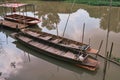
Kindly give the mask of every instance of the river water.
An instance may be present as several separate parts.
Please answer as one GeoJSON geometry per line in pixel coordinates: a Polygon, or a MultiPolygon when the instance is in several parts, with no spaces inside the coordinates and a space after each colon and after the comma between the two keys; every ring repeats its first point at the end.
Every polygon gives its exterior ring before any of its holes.
{"type": "MultiPolygon", "coordinates": [[[[63,36],[63,31],[64,31],[67,20],[69,16],[69,18],[64,36],[64,37],[77,41],[81,42],[82,40],[83,25],[85,24],[85,28],[84,43],[88,44],[90,40],[90,46],[98,50],[101,40],[103,40],[103,44],[101,50],[99,54],[105,56],[105,52],[107,39],[107,33],[109,20],[110,18],[110,30],[108,38],[108,42],[107,51],[110,51],[110,48],[113,41],[114,44],[112,53],[112,57],[120,57],[120,42],[120,8],[118,7],[113,7],[110,9],[109,7],[101,6],[100,7],[96,6],[92,6],[79,4],[75,4],[72,9],[71,11],[71,7],[73,5],[69,3],[57,2],[50,2],[32,1],[28,1],[30,2],[24,1],[27,3],[33,3],[37,5],[36,9],[35,16],[41,19],[41,23],[39,23],[37,27],[33,28],[39,30],[46,32],[57,35],[57,31],[59,36],[63,36]],[[109,19],[109,10],[111,14],[109,19]]],[[[14,39],[10,37],[10,33],[12,33],[12,31],[3,29],[0,29],[0,80],[89,80],[119,80],[120,78],[119,73],[120,75],[120,67],[117,65],[113,63],[109,62],[105,63],[103,59],[98,57],[99,62],[100,60],[100,65],[98,70],[94,72],[91,72],[77,67],[73,65],[71,65],[65,62],[57,60],[47,56],[43,55],[42,54],[28,48],[18,42],[14,39]],[[106,64],[107,66],[104,65],[106,64]]],[[[33,16],[33,12],[30,7],[28,10],[27,14],[33,16]]]]}

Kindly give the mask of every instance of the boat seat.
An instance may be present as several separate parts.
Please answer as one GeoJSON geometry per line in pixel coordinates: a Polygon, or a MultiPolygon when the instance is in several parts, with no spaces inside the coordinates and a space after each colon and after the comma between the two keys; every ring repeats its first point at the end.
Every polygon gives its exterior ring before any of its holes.
{"type": "Polygon", "coordinates": [[[38,37],[42,34],[35,33],[31,31],[28,31],[24,33],[34,36],[32,37],[38,37]]]}
{"type": "Polygon", "coordinates": [[[42,36],[38,37],[44,40],[49,40],[53,37],[51,36],[47,36],[43,37],[42,36]]]}
{"type": "Polygon", "coordinates": [[[51,42],[55,43],[59,43],[63,40],[61,39],[54,39],[56,40],[52,40],[51,42]]]}
{"type": "Polygon", "coordinates": [[[75,54],[69,51],[67,52],[63,55],[62,56],[73,59],[75,59],[75,54]]]}

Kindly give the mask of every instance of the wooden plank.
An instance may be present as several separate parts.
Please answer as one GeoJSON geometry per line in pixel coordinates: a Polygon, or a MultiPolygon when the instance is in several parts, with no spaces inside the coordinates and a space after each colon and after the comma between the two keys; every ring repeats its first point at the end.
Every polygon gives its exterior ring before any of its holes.
{"type": "Polygon", "coordinates": [[[62,41],[62,39],[54,39],[56,40],[52,40],[51,42],[56,43],[58,43],[62,41]]]}
{"type": "Polygon", "coordinates": [[[46,45],[35,41],[31,41],[29,44],[33,45],[38,48],[43,49],[46,47],[49,47],[46,45]]]}
{"type": "Polygon", "coordinates": [[[26,31],[26,33],[33,36],[33,37],[37,37],[41,35],[41,34],[36,33],[31,31],[26,31]]]}
{"type": "Polygon", "coordinates": [[[40,49],[47,50],[45,49],[50,47],[49,46],[38,42],[36,41],[32,41],[28,43],[40,49]]]}
{"type": "Polygon", "coordinates": [[[71,53],[73,52],[68,51],[67,53],[62,56],[67,57],[72,59],[75,59],[75,54],[71,53]]]}
{"type": "Polygon", "coordinates": [[[29,25],[25,25],[20,23],[10,21],[4,20],[0,20],[0,23],[2,23],[2,25],[10,28],[16,29],[17,24],[18,25],[18,29],[21,29],[27,27],[29,25]]]}
{"type": "Polygon", "coordinates": [[[54,53],[58,55],[59,55],[64,52],[60,50],[53,47],[50,47],[46,49],[48,52],[54,53]]]}
{"type": "Polygon", "coordinates": [[[25,42],[29,42],[33,39],[31,39],[27,37],[21,36],[19,34],[19,39],[24,40],[25,42]]]}
{"type": "Polygon", "coordinates": [[[44,40],[48,40],[52,38],[52,36],[44,36],[46,37],[39,36],[39,38],[44,40]]]}

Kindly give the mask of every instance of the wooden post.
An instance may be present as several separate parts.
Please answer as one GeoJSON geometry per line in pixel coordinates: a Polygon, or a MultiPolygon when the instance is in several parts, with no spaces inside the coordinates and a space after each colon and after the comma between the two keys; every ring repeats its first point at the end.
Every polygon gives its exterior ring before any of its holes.
{"type": "Polygon", "coordinates": [[[17,23],[16,28],[17,33],[19,30],[19,25],[17,23]]]}
{"type": "Polygon", "coordinates": [[[89,47],[90,45],[91,39],[89,37],[89,47]]]}
{"type": "Polygon", "coordinates": [[[110,51],[109,58],[111,58],[113,47],[113,42],[112,42],[110,51]]]}
{"type": "Polygon", "coordinates": [[[70,16],[70,13],[67,20],[67,21],[65,25],[65,28],[63,32],[63,36],[61,37],[64,37],[67,26],[70,16]]]}
{"type": "Polygon", "coordinates": [[[106,58],[108,59],[109,54],[108,50],[107,53],[106,58]]]}
{"type": "Polygon", "coordinates": [[[29,63],[31,61],[29,53],[28,52],[28,57],[29,63]]]}
{"type": "Polygon", "coordinates": [[[107,58],[107,51],[108,45],[109,39],[108,41],[110,29],[110,25],[111,13],[112,1],[113,0],[110,0],[110,3],[108,16],[108,27],[107,25],[108,28],[107,33],[106,46],[105,53],[107,58]]]}
{"type": "Polygon", "coordinates": [[[96,59],[97,57],[98,56],[102,46],[103,42],[103,41],[102,39],[99,47],[97,55],[96,53],[96,59]]]}
{"type": "Polygon", "coordinates": [[[26,15],[27,17],[27,6],[25,4],[25,9],[26,15]]]}
{"type": "Polygon", "coordinates": [[[83,28],[82,39],[82,44],[84,40],[84,35],[85,27],[85,23],[83,24],[83,28]]]}
{"type": "Polygon", "coordinates": [[[58,31],[57,22],[56,24],[57,34],[57,38],[59,35],[58,31]]]}
{"type": "Polygon", "coordinates": [[[105,59],[104,64],[103,75],[103,80],[107,80],[105,79],[106,77],[107,67],[108,61],[106,60],[105,59]]]}
{"type": "Polygon", "coordinates": [[[35,18],[35,5],[33,5],[33,10],[34,16],[35,18]]]}
{"type": "MultiPolygon", "coordinates": [[[[70,16],[70,13],[69,13],[66,24],[65,25],[65,29],[64,29],[62,37],[64,37],[67,26],[70,16]]],[[[75,1],[76,0],[74,0],[72,4],[71,10],[69,11],[72,11],[75,1]]]]}
{"type": "Polygon", "coordinates": [[[0,23],[0,28],[3,29],[3,22],[0,23]]]}

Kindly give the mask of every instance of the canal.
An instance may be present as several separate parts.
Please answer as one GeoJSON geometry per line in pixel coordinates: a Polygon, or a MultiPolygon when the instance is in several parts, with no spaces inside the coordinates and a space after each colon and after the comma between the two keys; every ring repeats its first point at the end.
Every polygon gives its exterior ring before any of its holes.
{"type": "MultiPolygon", "coordinates": [[[[107,51],[110,51],[110,48],[113,41],[114,44],[111,58],[120,58],[120,28],[120,7],[114,7],[113,6],[110,11],[110,8],[105,6],[94,6],[79,4],[74,4],[74,5],[71,11],[71,7],[72,5],[71,3],[59,2],[50,2],[38,1],[34,0],[36,1],[24,1],[22,2],[36,4],[36,8],[35,17],[37,17],[41,19],[41,21],[38,25],[38,26],[33,27],[33,29],[57,35],[65,37],[73,40],[81,42],[82,40],[83,26],[85,23],[85,28],[84,43],[90,44],[92,48],[98,49],[100,44],[101,40],[103,40],[103,44],[101,50],[99,54],[105,56],[106,52],[107,33],[109,20],[109,10],[110,12],[111,10],[110,22],[110,30],[109,34],[108,41],[107,51]],[[69,20],[67,24],[66,29],[64,36],[63,36],[63,32],[68,18],[69,16],[69,20]]],[[[8,30],[1,28],[0,29],[0,80],[89,80],[119,80],[120,78],[119,73],[120,75],[120,66],[110,62],[105,62],[105,60],[99,57],[98,58],[99,62],[100,60],[100,65],[98,70],[94,72],[88,71],[77,67],[66,62],[60,61],[44,55],[42,55],[42,53],[35,52],[34,50],[28,48],[21,44],[10,36],[11,33],[14,33],[10,30],[8,30]]],[[[33,12],[30,7],[27,13],[28,14],[34,17],[33,12]]],[[[3,15],[2,10],[0,13],[1,17],[3,15]]]]}

